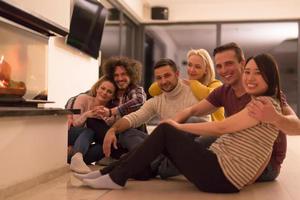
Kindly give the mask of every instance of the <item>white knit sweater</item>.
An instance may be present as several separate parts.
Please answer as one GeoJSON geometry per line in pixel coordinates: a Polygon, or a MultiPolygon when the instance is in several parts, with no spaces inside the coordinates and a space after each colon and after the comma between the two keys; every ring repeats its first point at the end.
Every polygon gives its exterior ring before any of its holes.
{"type": "MultiPolygon", "coordinates": [[[[191,91],[190,87],[183,83],[179,79],[177,86],[170,92],[165,92],[146,101],[142,107],[138,110],[123,117],[128,120],[132,128],[133,127],[137,127],[144,123],[145,123],[155,116],[159,116],[160,120],[167,119],[174,117],[177,113],[190,106],[198,103],[198,101],[191,91]]],[[[199,121],[210,121],[210,116],[204,116],[199,118],[199,121]]]]}

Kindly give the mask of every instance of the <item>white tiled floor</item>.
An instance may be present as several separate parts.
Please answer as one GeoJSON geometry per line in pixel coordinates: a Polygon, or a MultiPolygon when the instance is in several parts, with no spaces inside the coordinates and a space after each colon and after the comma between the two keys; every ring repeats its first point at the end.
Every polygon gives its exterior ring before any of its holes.
{"type": "Polygon", "coordinates": [[[208,200],[260,200],[296,200],[300,199],[300,174],[299,170],[300,166],[300,136],[296,137],[288,137],[288,153],[280,175],[277,181],[269,183],[259,183],[249,186],[238,194],[210,194],[199,191],[191,184],[182,177],[178,177],[165,181],[157,179],[149,181],[129,181],[125,190],[98,190],[92,189],[82,186],[81,182],[76,179],[69,173],[66,174],[45,184],[42,184],[30,190],[8,198],[8,200],[48,200],[83,200],[87,199],[92,200],[149,200],[161,200],[170,199],[175,200],[184,199],[197,200],[195,199],[208,200]]]}

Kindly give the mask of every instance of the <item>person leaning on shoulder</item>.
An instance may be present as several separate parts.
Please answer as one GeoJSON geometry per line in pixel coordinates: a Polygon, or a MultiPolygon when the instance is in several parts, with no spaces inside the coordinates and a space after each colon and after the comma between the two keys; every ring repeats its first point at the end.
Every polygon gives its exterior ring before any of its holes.
{"type": "Polygon", "coordinates": [[[249,113],[249,115],[260,121],[265,123],[269,123],[274,125],[286,134],[289,135],[300,135],[300,119],[295,115],[297,114],[284,115],[276,110],[271,102],[268,98],[264,97],[259,97],[257,98],[252,100],[247,106],[249,113]]]}

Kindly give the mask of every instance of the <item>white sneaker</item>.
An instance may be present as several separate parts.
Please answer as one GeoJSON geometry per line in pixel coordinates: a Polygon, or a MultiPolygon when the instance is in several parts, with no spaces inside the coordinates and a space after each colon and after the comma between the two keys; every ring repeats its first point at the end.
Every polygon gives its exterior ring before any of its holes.
{"type": "Polygon", "coordinates": [[[81,174],[85,174],[91,172],[91,169],[87,166],[83,160],[82,155],[83,154],[77,153],[71,158],[70,169],[73,171],[81,174]]]}

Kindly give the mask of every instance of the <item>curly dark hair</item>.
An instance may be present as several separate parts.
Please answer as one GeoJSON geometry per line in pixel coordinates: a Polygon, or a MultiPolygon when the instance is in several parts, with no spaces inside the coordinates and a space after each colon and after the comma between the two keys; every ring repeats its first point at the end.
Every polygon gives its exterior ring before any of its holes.
{"type": "Polygon", "coordinates": [[[107,76],[111,79],[114,80],[114,75],[115,69],[117,66],[121,66],[124,67],[130,79],[130,83],[135,85],[139,83],[141,78],[141,74],[142,64],[138,61],[137,60],[122,56],[113,56],[106,60],[101,67],[102,74],[107,76]]]}

